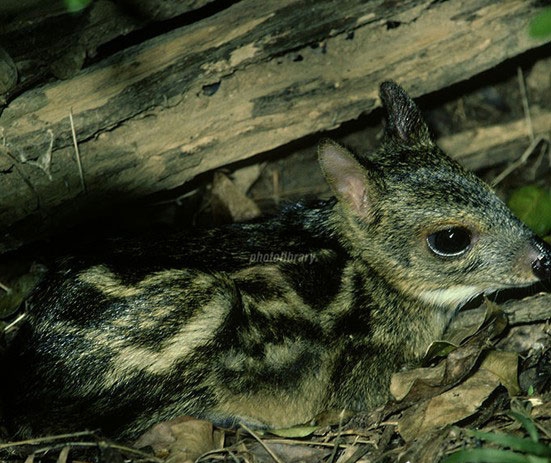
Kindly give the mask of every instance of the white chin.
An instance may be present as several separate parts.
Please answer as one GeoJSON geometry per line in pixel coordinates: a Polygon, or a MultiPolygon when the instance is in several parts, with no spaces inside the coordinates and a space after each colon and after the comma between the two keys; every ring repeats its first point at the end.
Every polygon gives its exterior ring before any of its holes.
{"type": "Polygon", "coordinates": [[[447,288],[441,289],[426,290],[420,293],[419,297],[423,302],[444,308],[455,309],[466,303],[482,293],[486,294],[492,292],[492,289],[482,290],[478,287],[465,285],[458,285],[447,288]]]}

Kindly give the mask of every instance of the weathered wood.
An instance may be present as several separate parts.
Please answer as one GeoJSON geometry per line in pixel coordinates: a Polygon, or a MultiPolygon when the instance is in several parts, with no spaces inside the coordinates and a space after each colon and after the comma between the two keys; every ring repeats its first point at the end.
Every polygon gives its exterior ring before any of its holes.
{"type": "MultiPolygon", "coordinates": [[[[530,128],[524,118],[509,123],[477,128],[440,138],[437,143],[447,152],[451,154],[468,169],[475,170],[518,159],[526,148],[530,145],[531,139],[530,128]]],[[[531,116],[532,128],[534,137],[548,137],[551,129],[551,112],[542,109],[531,116]]]]}
{"type": "Polygon", "coordinates": [[[94,58],[98,48],[112,41],[149,26],[156,20],[165,20],[189,13],[210,3],[224,3],[220,0],[180,0],[176,2],[167,0],[127,0],[116,2],[112,0],[96,0],[86,10],[76,14],[68,14],[62,2],[45,2],[41,0],[9,1],[0,4],[0,45],[8,56],[7,61],[0,53],[0,97],[5,100],[9,100],[11,95],[20,93],[31,86],[53,75],[63,79],[70,78],[80,70],[86,59],[94,58]],[[18,80],[13,82],[6,79],[2,64],[13,62],[18,75],[18,80]],[[2,12],[18,12],[16,17],[7,23],[2,17],[2,12]]]}
{"type": "MultiPolygon", "coordinates": [[[[545,293],[544,293],[518,300],[511,300],[506,302],[500,306],[503,311],[507,316],[510,325],[513,326],[532,323],[544,322],[551,319],[551,294],[545,293]]],[[[481,307],[473,309],[462,311],[457,316],[452,322],[452,329],[458,329],[463,327],[480,325],[484,319],[486,312],[485,307],[481,307]]]]}
{"type": "Polygon", "coordinates": [[[78,73],[71,80],[54,82],[28,92],[11,102],[0,118],[10,156],[0,156],[0,219],[3,235],[0,251],[14,248],[79,210],[175,187],[208,170],[264,152],[311,133],[332,128],[378,106],[377,85],[384,79],[396,79],[415,96],[461,81],[542,43],[527,36],[527,22],[542,8],[538,2],[477,0],[458,2],[406,1],[391,9],[381,0],[365,3],[358,0],[341,1],[337,9],[332,1],[269,0],[259,5],[255,0],[243,0],[213,17],[169,33],[123,51],[78,73]],[[36,166],[16,161],[22,154],[31,159],[46,153],[50,139],[47,130],[51,130],[55,136],[51,167],[52,180],[36,166]],[[83,194],[73,147],[68,115],[73,110],[87,192],[83,194]]]}
{"type": "Polygon", "coordinates": [[[509,321],[512,325],[516,325],[541,321],[543,322],[551,319],[551,294],[544,293],[518,301],[509,301],[503,305],[503,311],[507,314],[509,321]]]}

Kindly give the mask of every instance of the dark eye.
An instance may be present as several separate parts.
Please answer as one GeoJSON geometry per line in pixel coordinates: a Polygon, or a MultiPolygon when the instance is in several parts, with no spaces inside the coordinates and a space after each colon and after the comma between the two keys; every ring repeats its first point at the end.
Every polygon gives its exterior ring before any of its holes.
{"type": "Polygon", "coordinates": [[[471,233],[467,229],[460,227],[453,227],[441,230],[432,234],[427,237],[427,242],[430,249],[437,255],[447,257],[459,256],[467,251],[471,245],[472,239],[471,233]]]}

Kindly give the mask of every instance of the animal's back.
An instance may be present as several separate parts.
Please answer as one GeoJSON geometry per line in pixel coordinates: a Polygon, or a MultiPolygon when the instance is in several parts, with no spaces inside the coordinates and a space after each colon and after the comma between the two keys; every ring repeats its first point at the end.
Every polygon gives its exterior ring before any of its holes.
{"type": "MultiPolygon", "coordinates": [[[[298,204],[277,217],[260,222],[205,231],[194,236],[182,234],[152,240],[110,241],[81,255],[58,260],[28,301],[29,320],[8,354],[18,375],[9,407],[14,409],[21,435],[65,430],[69,423],[76,427],[101,428],[111,434],[134,435],[125,423],[134,422],[137,429],[182,414],[208,417],[222,424],[232,424],[232,416],[247,419],[243,411],[249,408],[251,417],[258,416],[259,402],[276,422],[302,413],[307,420],[324,394],[320,383],[310,384],[309,377],[323,378],[318,357],[324,356],[324,331],[320,322],[320,312],[339,291],[339,272],[346,264],[337,241],[316,230],[317,222],[328,206],[322,202],[311,208],[298,204]],[[311,404],[292,399],[294,388],[297,396],[304,397],[304,389],[310,389],[311,404]],[[317,219],[304,220],[305,214],[317,219]]],[[[251,425],[260,423],[256,418],[250,418],[251,425]]]]}

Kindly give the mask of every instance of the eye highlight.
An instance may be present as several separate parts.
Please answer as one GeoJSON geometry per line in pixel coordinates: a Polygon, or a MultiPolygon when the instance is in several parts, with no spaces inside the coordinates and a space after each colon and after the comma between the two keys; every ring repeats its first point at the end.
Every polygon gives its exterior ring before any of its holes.
{"type": "Polygon", "coordinates": [[[431,234],[427,237],[427,244],[432,252],[439,256],[446,257],[455,257],[463,254],[470,249],[472,241],[472,235],[470,231],[463,227],[450,227],[431,234]]]}

